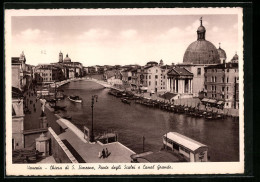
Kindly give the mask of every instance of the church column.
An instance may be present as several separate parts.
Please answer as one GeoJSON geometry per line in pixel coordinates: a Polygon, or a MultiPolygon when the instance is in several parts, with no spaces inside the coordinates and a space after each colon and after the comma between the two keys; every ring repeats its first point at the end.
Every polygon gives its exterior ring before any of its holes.
{"type": "Polygon", "coordinates": [[[168,78],[168,90],[170,93],[170,78],[168,78]]]}
{"type": "Polygon", "coordinates": [[[169,91],[169,78],[167,78],[166,83],[166,91],[169,91]]]}
{"type": "Polygon", "coordinates": [[[190,93],[190,79],[188,79],[188,93],[190,93]]]}
{"type": "Polygon", "coordinates": [[[171,91],[174,92],[174,89],[173,91],[174,85],[173,86],[174,82],[173,77],[171,80],[171,86],[172,84],[171,91]]]}
{"type": "Polygon", "coordinates": [[[185,80],[183,78],[182,83],[182,93],[185,93],[185,80]]]}
{"type": "Polygon", "coordinates": [[[193,85],[192,80],[190,80],[190,84],[191,88],[190,86],[191,93],[193,93],[192,83],[193,85]]]}
{"type": "Polygon", "coordinates": [[[175,93],[177,93],[177,83],[176,85],[177,81],[175,77],[174,83],[175,81],[175,93]]]}

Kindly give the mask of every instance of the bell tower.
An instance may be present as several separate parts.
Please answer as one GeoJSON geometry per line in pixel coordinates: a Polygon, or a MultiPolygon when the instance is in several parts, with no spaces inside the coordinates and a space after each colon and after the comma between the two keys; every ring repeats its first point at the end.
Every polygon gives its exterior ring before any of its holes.
{"type": "Polygon", "coordinates": [[[59,57],[59,63],[62,63],[63,61],[63,54],[60,50],[59,57]]]}

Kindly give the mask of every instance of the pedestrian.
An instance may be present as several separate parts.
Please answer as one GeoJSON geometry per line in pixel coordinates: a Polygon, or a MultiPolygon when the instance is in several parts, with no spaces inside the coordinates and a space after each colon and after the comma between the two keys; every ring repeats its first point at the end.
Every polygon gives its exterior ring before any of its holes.
{"type": "Polygon", "coordinates": [[[106,150],[106,157],[110,156],[109,155],[107,147],[106,150]]]}
{"type": "Polygon", "coordinates": [[[101,152],[99,150],[98,157],[101,158],[102,157],[101,152]]]}
{"type": "Polygon", "coordinates": [[[102,153],[103,158],[106,158],[105,150],[103,148],[102,153]]]}

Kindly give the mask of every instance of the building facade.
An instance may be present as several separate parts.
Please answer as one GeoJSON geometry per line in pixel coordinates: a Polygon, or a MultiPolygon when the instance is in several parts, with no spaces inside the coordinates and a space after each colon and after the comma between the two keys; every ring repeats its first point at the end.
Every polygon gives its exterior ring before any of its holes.
{"type": "Polygon", "coordinates": [[[180,98],[187,98],[192,97],[193,89],[193,75],[191,72],[184,68],[180,67],[173,67],[167,74],[167,92],[170,92],[175,94],[179,94],[180,98]]]}
{"type": "Polygon", "coordinates": [[[12,87],[12,150],[20,149],[24,148],[24,135],[23,133],[24,129],[24,112],[23,107],[24,109],[23,99],[23,95],[19,88],[12,87]]]}
{"type": "Polygon", "coordinates": [[[238,85],[239,80],[238,63],[226,63],[224,64],[214,65],[206,67],[205,70],[205,86],[204,90],[206,98],[216,100],[216,103],[217,102],[221,103],[224,108],[233,108],[238,109],[239,105],[239,90],[238,88],[239,84],[238,85]]]}

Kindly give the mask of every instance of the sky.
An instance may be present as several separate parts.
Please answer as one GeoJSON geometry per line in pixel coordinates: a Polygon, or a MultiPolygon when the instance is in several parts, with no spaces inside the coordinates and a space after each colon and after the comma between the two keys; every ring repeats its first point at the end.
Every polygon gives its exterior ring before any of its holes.
{"type": "Polygon", "coordinates": [[[237,15],[204,15],[130,15],[124,16],[120,15],[106,16],[98,16],[94,15],[84,16],[13,16],[11,20],[11,25],[12,47],[11,53],[12,57],[18,57],[23,50],[26,57],[27,63],[32,65],[43,64],[47,64],[53,62],[58,62],[59,52],[63,53],[64,57],[68,54],[72,61],[81,62],[84,66],[101,65],[114,65],[118,64],[122,65],[133,64],[145,65],[149,61],[158,61],[163,60],[164,64],[183,63],[183,56],[189,44],[197,40],[197,29],[200,25],[199,17],[203,16],[203,24],[206,29],[206,40],[210,41],[218,48],[221,42],[221,48],[225,50],[227,55],[227,61],[230,61],[238,49],[238,19],[237,15]]]}

